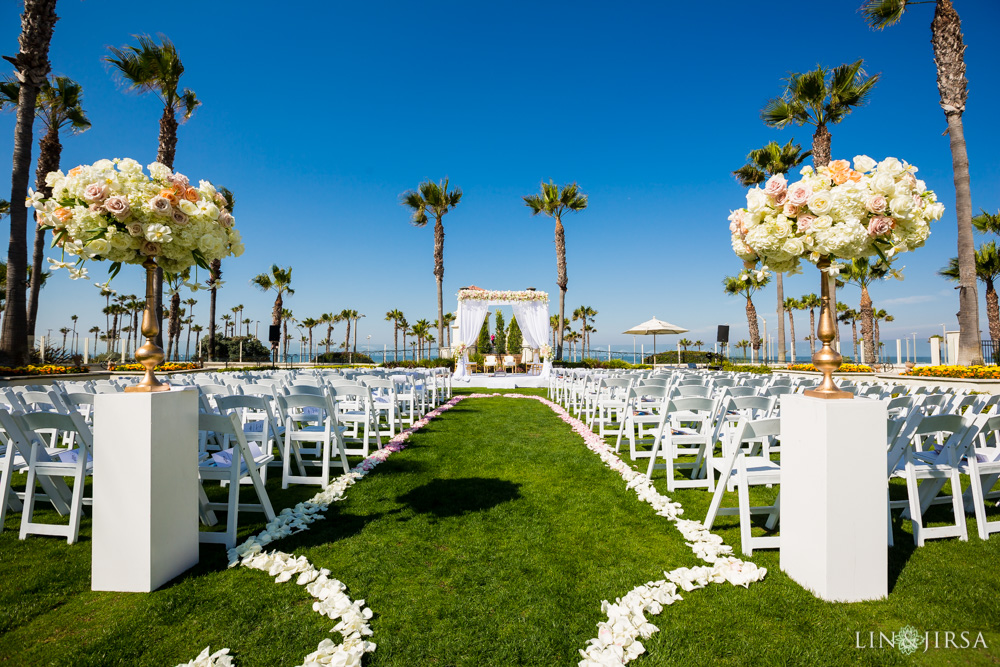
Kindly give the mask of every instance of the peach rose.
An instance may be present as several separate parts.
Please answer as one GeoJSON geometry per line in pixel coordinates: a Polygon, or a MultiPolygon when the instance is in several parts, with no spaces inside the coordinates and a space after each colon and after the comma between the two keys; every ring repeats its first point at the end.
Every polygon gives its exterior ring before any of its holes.
{"type": "Polygon", "coordinates": [[[194,188],[188,187],[183,195],[185,199],[191,202],[197,202],[199,199],[199,195],[198,191],[194,188]]]}
{"type": "Polygon", "coordinates": [[[845,171],[831,171],[831,177],[833,182],[837,185],[841,185],[845,183],[849,180],[850,176],[849,172],[845,171]]]}
{"type": "Polygon", "coordinates": [[[171,188],[172,189],[165,189],[161,190],[158,196],[162,197],[168,200],[172,205],[177,203],[177,196],[175,191],[171,188]]]}
{"type": "Polygon", "coordinates": [[[83,171],[83,167],[81,166],[77,166],[72,169],[68,172],[68,176],[73,177],[77,176],[78,175],[83,171]]]}
{"type": "Polygon", "coordinates": [[[783,214],[788,217],[795,217],[798,213],[799,207],[793,204],[790,200],[786,199],[783,206],[783,214]]]}
{"type": "Polygon", "coordinates": [[[66,222],[71,219],[73,215],[72,210],[66,207],[59,207],[53,211],[53,215],[62,222],[66,222]]]}
{"type": "Polygon", "coordinates": [[[831,172],[850,171],[850,163],[846,160],[841,159],[839,160],[833,160],[827,165],[831,172]]]}
{"type": "Polygon", "coordinates": [[[806,214],[798,217],[797,222],[797,228],[799,232],[803,233],[807,233],[810,228],[812,223],[816,218],[815,216],[806,214]]]}

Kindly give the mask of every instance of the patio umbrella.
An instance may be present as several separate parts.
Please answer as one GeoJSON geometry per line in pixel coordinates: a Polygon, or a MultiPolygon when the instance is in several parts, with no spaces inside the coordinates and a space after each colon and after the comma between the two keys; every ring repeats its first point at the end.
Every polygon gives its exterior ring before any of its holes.
{"type": "Polygon", "coordinates": [[[653,358],[655,364],[656,335],[661,334],[676,334],[688,332],[685,328],[654,318],[633,327],[622,333],[636,335],[653,335],[654,340],[653,351],[653,358]]]}

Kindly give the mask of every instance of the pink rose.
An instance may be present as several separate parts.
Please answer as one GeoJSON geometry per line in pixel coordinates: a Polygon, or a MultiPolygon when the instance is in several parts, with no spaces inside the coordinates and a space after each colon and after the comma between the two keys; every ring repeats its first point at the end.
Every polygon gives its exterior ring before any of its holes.
{"type": "Polygon", "coordinates": [[[159,255],[161,247],[159,243],[148,241],[144,241],[140,249],[140,253],[147,256],[154,256],[159,255]]]}
{"type": "Polygon", "coordinates": [[[216,192],[214,196],[214,200],[217,206],[222,209],[228,206],[228,203],[226,199],[220,192],[216,192]]]}
{"type": "Polygon", "coordinates": [[[153,212],[159,215],[170,215],[172,207],[170,201],[165,197],[157,195],[150,200],[149,204],[153,212]]]}
{"type": "Polygon", "coordinates": [[[105,208],[120,221],[126,220],[130,213],[130,205],[128,199],[123,196],[114,196],[108,198],[104,203],[105,208]]]}
{"type": "Polygon", "coordinates": [[[882,236],[889,233],[895,225],[893,218],[885,216],[874,216],[870,221],[868,228],[869,235],[873,237],[882,236]]]}
{"type": "Polygon", "coordinates": [[[866,204],[867,209],[873,214],[880,215],[885,212],[888,206],[888,202],[884,196],[880,194],[876,194],[869,198],[866,204]]]}
{"type": "Polygon", "coordinates": [[[800,184],[795,186],[789,190],[788,197],[790,202],[795,206],[800,207],[806,204],[812,193],[811,189],[809,187],[800,184]]]}
{"type": "MultiPolygon", "coordinates": [[[[742,226],[744,214],[744,209],[739,209],[734,212],[733,210],[728,218],[730,222],[730,231],[735,232],[742,226]]],[[[221,221],[222,215],[220,215],[220,223],[221,221]]],[[[223,215],[228,215],[228,213],[224,213],[223,215]]]]}
{"type": "Polygon", "coordinates": [[[181,226],[188,224],[188,216],[180,210],[176,209],[172,211],[172,218],[174,223],[181,226]]]}
{"type": "Polygon", "coordinates": [[[772,197],[773,200],[776,205],[783,205],[787,197],[787,191],[783,191],[772,197]]]}
{"type": "Polygon", "coordinates": [[[799,207],[793,204],[790,199],[786,199],[783,206],[783,214],[788,217],[795,217],[798,213],[799,207]]]}
{"type": "Polygon", "coordinates": [[[787,180],[782,174],[776,174],[769,179],[766,183],[764,193],[772,197],[776,197],[786,191],[787,185],[787,180]]]}
{"type": "Polygon", "coordinates": [[[141,223],[135,222],[128,224],[126,228],[129,234],[134,237],[139,237],[144,236],[144,232],[141,223]]]}
{"type": "Polygon", "coordinates": [[[91,203],[89,206],[89,211],[99,214],[108,213],[107,209],[100,203],[91,203]]]}
{"type": "Polygon", "coordinates": [[[108,188],[105,184],[95,183],[91,183],[85,188],[83,196],[84,200],[90,203],[100,203],[107,197],[109,192],[108,188]]]}
{"type": "Polygon", "coordinates": [[[806,214],[801,216],[797,219],[797,228],[799,232],[804,233],[808,233],[810,229],[811,224],[816,218],[815,216],[806,214]]]}
{"type": "Polygon", "coordinates": [[[167,180],[173,185],[180,186],[187,190],[189,184],[189,180],[185,175],[178,173],[174,173],[172,177],[167,180]]]}
{"type": "Polygon", "coordinates": [[[218,219],[218,223],[224,228],[229,228],[233,226],[234,222],[233,216],[229,213],[224,211],[220,215],[218,219]]]}

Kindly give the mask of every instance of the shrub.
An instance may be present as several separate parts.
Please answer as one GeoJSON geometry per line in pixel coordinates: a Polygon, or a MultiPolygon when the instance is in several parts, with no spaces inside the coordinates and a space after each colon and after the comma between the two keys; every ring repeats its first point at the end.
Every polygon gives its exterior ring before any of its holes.
{"type": "Polygon", "coordinates": [[[85,373],[90,370],[85,367],[59,365],[51,364],[39,365],[29,364],[29,365],[16,367],[0,366],[0,375],[7,376],[25,376],[48,375],[57,375],[75,373],[85,373]]]}
{"type": "Polygon", "coordinates": [[[363,364],[371,364],[375,362],[367,355],[362,353],[355,353],[351,354],[343,352],[330,352],[321,354],[316,357],[316,362],[323,364],[346,364],[350,363],[363,364]]]}
{"type": "MultiPolygon", "coordinates": [[[[154,371],[164,371],[162,372],[193,370],[201,368],[201,364],[197,362],[165,362],[155,367],[154,371]]],[[[145,372],[145,367],[138,363],[115,364],[114,362],[109,362],[108,366],[108,370],[118,372],[145,372]]]]}
{"type": "Polygon", "coordinates": [[[511,321],[507,333],[507,349],[516,354],[520,353],[523,348],[523,336],[516,318],[515,316],[511,321]]]}
{"type": "Polygon", "coordinates": [[[476,346],[478,352],[482,354],[487,353],[491,350],[491,346],[489,326],[489,317],[487,315],[480,330],[476,346]]]}
{"type": "Polygon", "coordinates": [[[421,368],[433,368],[446,367],[454,370],[455,366],[455,360],[448,358],[433,358],[429,359],[423,359],[419,361],[407,360],[402,360],[398,362],[393,362],[385,366],[389,368],[404,368],[408,369],[421,368]]]}
{"type": "Polygon", "coordinates": [[[740,364],[724,363],[722,366],[722,370],[732,372],[746,372],[760,374],[771,374],[772,370],[769,366],[758,366],[746,364],[740,364]]]}
{"type": "Polygon", "coordinates": [[[498,309],[495,315],[496,322],[495,323],[496,336],[494,345],[495,349],[498,354],[504,354],[507,352],[506,327],[502,311],[498,309]]]}

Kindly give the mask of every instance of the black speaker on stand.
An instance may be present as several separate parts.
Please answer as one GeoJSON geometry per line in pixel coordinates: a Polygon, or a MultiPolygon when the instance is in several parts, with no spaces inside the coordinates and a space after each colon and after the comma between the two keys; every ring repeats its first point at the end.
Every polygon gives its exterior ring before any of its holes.
{"type": "Polygon", "coordinates": [[[722,345],[722,352],[721,356],[728,358],[729,330],[731,328],[727,325],[719,325],[717,333],[717,343],[722,345]]]}

